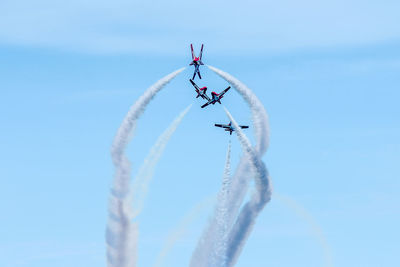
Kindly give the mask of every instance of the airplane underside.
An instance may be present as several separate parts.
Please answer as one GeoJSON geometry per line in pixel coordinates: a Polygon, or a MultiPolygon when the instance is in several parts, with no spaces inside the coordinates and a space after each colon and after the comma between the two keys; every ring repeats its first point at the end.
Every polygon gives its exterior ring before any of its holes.
{"type": "Polygon", "coordinates": [[[197,73],[198,75],[201,80],[202,79],[201,76],[199,69],[199,65],[197,65],[196,64],[195,69],[192,80],[194,80],[196,75],[197,73]]]}

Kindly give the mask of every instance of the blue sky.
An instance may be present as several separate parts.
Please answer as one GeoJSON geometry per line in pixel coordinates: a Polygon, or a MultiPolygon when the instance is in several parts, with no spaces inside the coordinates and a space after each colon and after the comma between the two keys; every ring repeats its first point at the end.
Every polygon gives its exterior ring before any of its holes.
{"type": "MultiPolygon", "coordinates": [[[[2,146],[0,173],[1,217],[0,266],[106,266],[104,234],[107,216],[107,203],[113,172],[109,151],[115,132],[132,103],[156,80],[190,62],[189,45],[205,43],[204,61],[232,74],[249,86],[263,102],[270,116],[271,146],[264,159],[271,173],[275,192],[292,200],[307,214],[275,197],[260,216],[237,266],[328,266],[324,253],[331,253],[334,266],[398,266],[399,213],[400,108],[398,104],[400,77],[400,33],[397,1],[283,1],[279,3],[265,1],[193,2],[177,1],[164,2],[96,1],[62,1],[3,1],[0,5],[0,86],[2,94],[0,109],[2,146]]],[[[152,266],[169,233],[192,208],[217,192],[220,185],[228,140],[232,140],[233,163],[237,162],[241,154],[239,142],[211,125],[227,120],[222,108],[217,105],[203,111],[188,80],[193,70],[187,69],[167,86],[149,106],[139,123],[137,132],[128,150],[135,173],[157,137],[188,104],[195,103],[171,140],[157,168],[143,212],[140,217],[139,266],[152,266]]],[[[212,209],[208,203],[186,228],[186,232],[165,260],[165,266],[185,266],[212,209]]],[[[224,104],[240,124],[251,123],[249,110],[236,92],[230,91],[224,99],[224,104]]],[[[226,83],[204,67],[201,84],[217,91],[226,87],[226,83]]],[[[245,133],[253,140],[251,129],[245,133]]]]}

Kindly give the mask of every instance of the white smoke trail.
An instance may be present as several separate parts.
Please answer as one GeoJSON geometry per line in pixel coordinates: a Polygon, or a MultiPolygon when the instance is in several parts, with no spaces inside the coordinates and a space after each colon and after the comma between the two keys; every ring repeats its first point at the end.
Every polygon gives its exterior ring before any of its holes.
{"type": "Polygon", "coordinates": [[[256,219],[259,213],[270,200],[271,196],[271,185],[268,171],[258,154],[252,149],[250,142],[227,109],[224,108],[227,115],[231,121],[240,142],[243,150],[248,154],[252,168],[255,174],[255,179],[256,191],[253,193],[249,202],[244,205],[238,217],[229,234],[229,245],[227,253],[227,266],[234,266],[240,254],[247,239],[253,228],[256,219]]]}
{"type": "MultiPolygon", "coordinates": [[[[212,70],[232,85],[235,90],[242,96],[251,109],[257,145],[255,150],[256,150],[260,157],[263,155],[268,147],[269,141],[269,131],[268,116],[261,102],[253,92],[245,85],[240,81],[231,75],[223,71],[211,66],[207,66],[212,70]]],[[[231,180],[231,190],[229,194],[227,224],[232,225],[238,213],[246,193],[248,189],[248,185],[250,181],[250,175],[242,175],[250,172],[250,167],[247,155],[244,155],[240,161],[234,175],[231,180]]],[[[204,231],[192,256],[191,267],[203,267],[207,266],[204,260],[209,258],[212,253],[210,244],[215,243],[216,231],[217,224],[214,216],[205,231],[204,231]]]]}
{"type": "Polygon", "coordinates": [[[227,206],[228,196],[230,188],[230,170],[231,166],[230,162],[231,152],[231,142],[229,141],[227,153],[226,158],[226,162],[223,177],[221,189],[219,193],[215,217],[217,229],[216,230],[216,237],[214,245],[214,249],[213,253],[211,257],[211,266],[218,266],[225,267],[227,262],[226,256],[228,243],[227,242],[228,232],[230,225],[228,225],[228,213],[227,206]]]}
{"type": "Polygon", "coordinates": [[[323,251],[323,256],[324,262],[322,266],[329,267],[334,267],[333,258],[333,254],[330,246],[324,234],[323,230],[311,213],[303,206],[295,200],[288,196],[278,194],[274,191],[274,199],[280,201],[292,210],[301,218],[308,224],[312,232],[318,241],[323,251]]]}
{"type": "Polygon", "coordinates": [[[252,118],[254,126],[255,135],[257,142],[255,149],[259,155],[263,155],[266,151],[269,145],[269,123],[268,116],[265,109],[263,105],[256,95],[244,84],[240,81],[228,73],[211,66],[207,66],[209,68],[232,85],[235,90],[241,95],[249,106],[251,110],[252,114],[252,118]]]}
{"type": "Polygon", "coordinates": [[[111,152],[112,159],[115,166],[115,174],[109,202],[109,217],[106,234],[107,248],[107,263],[108,267],[132,267],[136,266],[137,225],[131,223],[132,213],[128,196],[131,171],[129,159],[125,156],[125,151],[131,135],[136,127],[136,122],[144,111],[147,105],[164,86],[181,72],[185,69],[182,68],[166,76],[150,87],[143,94],[129,110],[117,132],[112,145],[111,152]]]}
{"type": "MultiPolygon", "coordinates": [[[[269,145],[269,121],[267,113],[263,105],[256,95],[243,83],[228,73],[211,66],[207,66],[213,71],[232,85],[235,90],[240,94],[250,107],[252,115],[252,118],[256,140],[256,145],[255,150],[260,157],[265,153],[269,145]]],[[[230,194],[229,208],[230,214],[229,220],[232,224],[236,216],[242,203],[248,189],[248,185],[250,181],[249,176],[243,175],[241,174],[249,172],[249,168],[248,162],[245,155],[239,162],[235,175],[232,179],[232,194],[230,194]]]]}
{"type": "Polygon", "coordinates": [[[230,226],[228,222],[228,216],[229,214],[227,209],[228,205],[228,198],[231,185],[231,177],[230,173],[231,165],[230,161],[231,155],[231,142],[229,141],[226,157],[226,159],[221,188],[220,192],[218,193],[217,202],[212,219],[216,223],[206,229],[202,236],[208,237],[212,237],[211,241],[204,239],[200,239],[195,252],[192,257],[190,264],[190,266],[221,266],[219,267],[226,266],[226,259],[228,231],[230,226]]]}
{"type": "Polygon", "coordinates": [[[156,142],[153,146],[150,151],[134,180],[132,189],[131,194],[133,206],[133,218],[137,216],[141,212],[145,198],[147,194],[148,190],[148,186],[154,174],[154,170],[169,140],[174,133],[184,117],[188,112],[191,108],[192,104],[191,104],[180,113],[174,120],[170,125],[159,137],[156,142]]]}

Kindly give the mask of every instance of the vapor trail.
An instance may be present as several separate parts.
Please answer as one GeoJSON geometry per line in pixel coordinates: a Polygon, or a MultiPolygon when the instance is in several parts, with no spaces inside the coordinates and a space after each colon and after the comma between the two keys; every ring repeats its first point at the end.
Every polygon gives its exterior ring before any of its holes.
{"type": "Polygon", "coordinates": [[[251,163],[251,167],[255,175],[255,185],[256,189],[252,195],[250,200],[243,207],[238,217],[229,234],[229,245],[227,253],[227,266],[234,266],[242,250],[247,239],[253,228],[256,219],[259,213],[270,200],[271,196],[271,185],[268,171],[258,154],[253,149],[248,139],[244,134],[239,126],[227,109],[224,108],[227,115],[231,121],[243,149],[247,154],[251,163]]]}
{"type": "Polygon", "coordinates": [[[263,105],[256,95],[244,84],[240,81],[228,73],[218,69],[212,66],[207,66],[222,78],[232,85],[235,90],[240,94],[249,106],[251,110],[252,114],[252,118],[254,126],[255,135],[257,142],[255,149],[259,155],[263,155],[266,151],[269,145],[269,123],[268,116],[265,109],[263,105]]]}
{"type": "Polygon", "coordinates": [[[143,113],[147,105],[164,86],[181,72],[185,69],[182,68],[166,76],[147,89],[144,93],[135,103],[128,112],[118,130],[113,142],[111,149],[111,154],[113,162],[115,166],[115,171],[113,184],[109,201],[109,216],[106,234],[107,250],[107,263],[108,267],[132,267],[136,266],[137,225],[131,223],[132,213],[128,195],[129,195],[129,187],[131,172],[130,162],[126,156],[125,151],[131,135],[136,127],[136,122],[143,113]]]}
{"type": "Polygon", "coordinates": [[[228,199],[231,183],[231,177],[230,173],[231,165],[230,161],[231,155],[231,142],[229,141],[226,155],[226,159],[221,188],[218,194],[217,201],[210,226],[206,228],[201,237],[194,253],[191,259],[190,266],[203,267],[219,266],[220,267],[226,266],[226,257],[228,232],[230,225],[227,218],[229,214],[227,209],[228,205],[228,199]]]}
{"type": "Polygon", "coordinates": [[[288,196],[278,194],[274,191],[274,198],[282,202],[297,214],[301,218],[308,224],[312,232],[315,236],[319,243],[323,251],[323,255],[324,261],[323,266],[328,267],[334,267],[332,252],[329,244],[324,234],[324,232],[320,225],[317,222],[310,212],[306,210],[306,208],[293,199],[288,196]]]}
{"type": "Polygon", "coordinates": [[[228,212],[227,208],[228,196],[230,188],[230,170],[231,166],[230,162],[231,152],[231,142],[229,141],[226,157],[226,161],[224,171],[221,189],[219,193],[215,216],[217,229],[216,230],[216,236],[213,253],[211,259],[211,266],[218,266],[225,267],[227,262],[226,256],[227,250],[227,243],[228,231],[230,226],[228,223],[228,212]]]}
{"type": "MultiPolygon", "coordinates": [[[[252,118],[256,140],[255,152],[261,157],[266,151],[269,145],[269,121],[267,113],[263,105],[256,95],[243,83],[228,73],[211,66],[207,66],[213,71],[232,85],[232,86],[244,99],[250,108],[252,114],[252,118]]],[[[232,193],[230,194],[229,207],[230,215],[228,220],[232,223],[238,213],[240,207],[246,194],[250,180],[248,175],[241,175],[247,173],[250,168],[245,154],[240,161],[233,177],[232,178],[232,193]]]]}
{"type": "MultiPolygon", "coordinates": [[[[241,95],[251,109],[252,117],[257,145],[255,150],[260,157],[266,152],[269,144],[269,129],[268,116],[264,107],[261,102],[253,92],[243,83],[231,75],[223,71],[211,66],[207,66],[213,71],[232,85],[235,90],[241,95]]],[[[227,225],[232,225],[238,213],[248,188],[251,176],[244,174],[248,174],[250,170],[250,166],[248,160],[247,155],[243,155],[239,163],[235,173],[231,180],[231,189],[228,198],[227,208],[228,212],[227,219],[227,225]]],[[[211,244],[215,243],[217,222],[214,216],[201,237],[192,256],[191,267],[203,267],[207,266],[204,259],[208,259],[212,253],[212,248],[211,244]]]]}
{"type": "Polygon", "coordinates": [[[192,105],[190,105],[182,111],[174,120],[166,130],[161,134],[145,159],[144,162],[134,180],[133,181],[132,193],[131,194],[133,206],[133,218],[137,216],[141,212],[146,195],[147,195],[149,182],[150,182],[154,174],[154,170],[169,140],[174,133],[184,117],[188,112],[192,105]]]}

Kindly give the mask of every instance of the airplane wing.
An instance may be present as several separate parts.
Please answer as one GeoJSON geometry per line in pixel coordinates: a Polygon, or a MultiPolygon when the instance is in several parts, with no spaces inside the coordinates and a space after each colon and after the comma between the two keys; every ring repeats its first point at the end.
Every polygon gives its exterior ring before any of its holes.
{"type": "Polygon", "coordinates": [[[208,95],[204,92],[204,95],[203,93],[202,98],[208,100],[206,101],[210,101],[211,100],[208,95]]]}
{"type": "Polygon", "coordinates": [[[216,127],[226,128],[230,128],[229,127],[228,125],[220,124],[215,124],[216,127]]]}
{"type": "Polygon", "coordinates": [[[195,87],[196,91],[200,89],[194,82],[191,78],[190,80],[191,84],[195,87]]]}
{"type": "Polygon", "coordinates": [[[203,45],[204,44],[202,44],[199,56],[199,60],[201,61],[202,59],[203,45]]]}
{"type": "Polygon", "coordinates": [[[210,103],[211,105],[211,101],[208,101],[208,102],[201,106],[201,108],[203,108],[209,105],[210,103]]]}
{"type": "Polygon", "coordinates": [[[219,95],[220,98],[224,97],[222,96],[231,88],[229,85],[229,87],[222,91],[219,95]]]}
{"type": "Polygon", "coordinates": [[[193,49],[193,45],[191,43],[191,49],[192,59],[193,61],[195,57],[193,49]]]}

